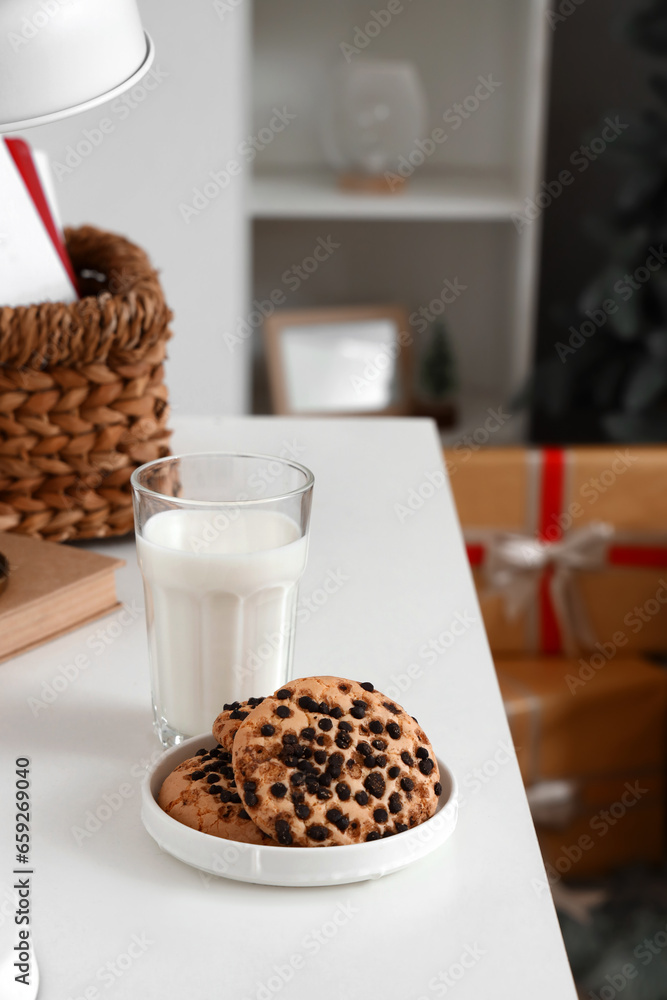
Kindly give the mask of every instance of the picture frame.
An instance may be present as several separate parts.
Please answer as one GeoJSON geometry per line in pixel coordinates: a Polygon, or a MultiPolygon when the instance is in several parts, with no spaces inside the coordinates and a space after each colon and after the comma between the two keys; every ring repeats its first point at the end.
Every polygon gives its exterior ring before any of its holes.
{"type": "Polygon", "coordinates": [[[279,415],[318,416],[355,416],[404,415],[410,413],[412,404],[413,334],[410,327],[407,308],[397,305],[378,305],[304,309],[276,312],[264,321],[264,335],[268,372],[273,411],[279,415]]]}

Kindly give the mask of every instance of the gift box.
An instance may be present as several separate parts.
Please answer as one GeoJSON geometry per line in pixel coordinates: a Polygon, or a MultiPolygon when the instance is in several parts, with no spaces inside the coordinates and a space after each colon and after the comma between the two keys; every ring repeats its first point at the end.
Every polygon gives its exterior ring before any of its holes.
{"type": "Polygon", "coordinates": [[[589,676],[578,661],[560,656],[496,660],[497,674],[531,809],[550,877],[588,878],[637,861],[660,862],[665,855],[665,769],[667,753],[667,670],[641,659],[612,660],[589,676]]]}
{"type": "Polygon", "coordinates": [[[510,448],[445,450],[447,466],[474,573],[490,644],[495,653],[572,654],[584,650],[603,660],[637,651],[648,652],[667,650],[667,449],[658,447],[593,447],[562,450],[510,448]]]}

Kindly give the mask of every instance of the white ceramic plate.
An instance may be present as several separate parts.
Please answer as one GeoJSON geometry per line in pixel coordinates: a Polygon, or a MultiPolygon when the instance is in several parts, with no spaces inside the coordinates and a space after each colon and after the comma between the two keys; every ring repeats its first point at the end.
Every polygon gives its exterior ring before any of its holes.
{"type": "Polygon", "coordinates": [[[194,830],[173,819],[158,806],[157,799],[163,780],[178,764],[194,755],[197,749],[217,745],[212,735],[206,734],[189,740],[167,751],[149,771],[142,785],[142,820],[147,831],[165,852],[194,867],[211,874],[253,883],[291,887],[333,885],[378,878],[402,869],[437,849],[452,833],[456,825],[458,810],[457,787],[453,775],[438,757],[438,762],[443,790],[435,816],[419,826],[395,836],[368,843],[327,847],[292,847],[252,845],[229,841],[194,830]]]}

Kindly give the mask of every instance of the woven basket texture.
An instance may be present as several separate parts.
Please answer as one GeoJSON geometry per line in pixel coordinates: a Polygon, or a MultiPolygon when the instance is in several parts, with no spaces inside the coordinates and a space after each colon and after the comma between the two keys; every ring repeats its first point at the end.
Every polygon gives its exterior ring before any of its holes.
{"type": "Polygon", "coordinates": [[[81,299],[71,304],[52,303],[0,308],[0,529],[56,541],[123,535],[133,529],[130,477],[137,465],[169,454],[168,405],[163,366],[172,315],[166,304],[160,282],[144,251],[122,237],[88,226],[65,230],[67,247],[80,283],[81,299]]]}

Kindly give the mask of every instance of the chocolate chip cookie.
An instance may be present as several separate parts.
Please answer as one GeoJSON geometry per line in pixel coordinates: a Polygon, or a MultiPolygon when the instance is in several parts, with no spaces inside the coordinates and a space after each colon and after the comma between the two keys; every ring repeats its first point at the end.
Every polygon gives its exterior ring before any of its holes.
{"type": "Polygon", "coordinates": [[[159,806],[175,819],[192,828],[211,835],[233,841],[254,844],[270,844],[272,840],[255,825],[244,808],[235,783],[231,762],[231,753],[218,746],[210,751],[202,750],[195,756],[178,765],[163,782],[158,799],[159,806]]]}
{"type": "Polygon", "coordinates": [[[362,684],[341,678],[324,676],[295,680],[264,700],[240,724],[233,743],[233,769],[245,809],[257,826],[281,845],[320,846],[355,844],[401,833],[432,817],[441,791],[438,767],[430,742],[416,721],[400,706],[367,683],[362,684]]]}
{"type": "Polygon", "coordinates": [[[224,750],[231,750],[235,735],[242,721],[244,721],[252,710],[265,699],[258,697],[242,701],[237,701],[223,706],[223,710],[214,721],[211,733],[224,750]]]}

